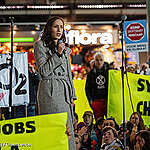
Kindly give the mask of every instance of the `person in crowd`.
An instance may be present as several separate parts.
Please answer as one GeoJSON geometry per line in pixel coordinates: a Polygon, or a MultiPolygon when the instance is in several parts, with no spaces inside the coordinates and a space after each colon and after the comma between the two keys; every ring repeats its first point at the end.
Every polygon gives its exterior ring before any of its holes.
{"type": "Polygon", "coordinates": [[[147,59],[146,65],[147,63],[150,69],[150,54],[147,59]]]}
{"type": "Polygon", "coordinates": [[[75,111],[74,113],[74,133],[75,133],[79,132],[77,131],[78,119],[78,115],[75,111]]]}
{"type": "MultiPolygon", "coordinates": [[[[126,148],[128,148],[129,149],[131,144],[130,141],[130,136],[132,131],[133,125],[129,120],[126,124],[125,130],[126,136],[126,148]]],[[[123,145],[124,143],[124,134],[123,136],[124,131],[122,130],[124,130],[123,123],[122,123],[119,128],[118,134],[118,138],[122,143],[123,145]]]]}
{"type": "Polygon", "coordinates": [[[82,137],[88,130],[88,127],[85,122],[80,122],[77,126],[77,134],[80,136],[78,137],[82,137]]]}
{"type": "Polygon", "coordinates": [[[134,133],[135,132],[136,133],[140,131],[141,130],[146,130],[147,129],[145,125],[144,126],[144,122],[142,118],[142,117],[139,112],[135,112],[133,113],[132,113],[130,117],[130,121],[133,125],[132,132],[134,133]]]}
{"type": "MultiPolygon", "coordinates": [[[[37,40],[34,44],[34,50],[35,60],[41,79],[39,84],[38,93],[39,110],[39,114],[49,114],[56,113],[67,112],[67,123],[72,133],[74,132],[73,125],[73,109],[72,105],[73,101],[76,97],[73,83],[70,62],[70,57],[71,49],[70,49],[66,46],[65,45],[64,22],[64,20],[60,17],[56,16],[48,19],[41,36],[39,40],[37,40]]],[[[69,141],[69,149],[71,150],[75,150],[75,143],[74,134],[72,134],[71,138],[69,141]]]]}
{"type": "Polygon", "coordinates": [[[83,115],[83,118],[84,122],[88,128],[89,132],[91,133],[92,130],[94,126],[93,121],[93,113],[90,111],[85,111],[83,115]]]}
{"type": "Polygon", "coordinates": [[[80,150],[91,150],[91,142],[90,135],[88,134],[90,134],[88,130],[86,130],[88,131],[84,133],[81,138],[81,145],[80,150]]]}
{"type": "Polygon", "coordinates": [[[78,133],[81,137],[84,133],[86,133],[88,129],[89,135],[90,135],[93,128],[94,128],[93,119],[93,113],[90,111],[85,111],[83,115],[83,122],[81,122],[77,125],[78,133]]]}
{"type": "Polygon", "coordinates": [[[94,65],[92,70],[88,73],[86,81],[85,89],[86,95],[90,105],[93,110],[94,115],[95,119],[102,117],[107,116],[107,104],[108,86],[108,71],[109,67],[108,63],[105,63],[104,61],[104,57],[102,53],[98,52],[94,55],[94,65]]]}
{"type": "Polygon", "coordinates": [[[147,75],[148,73],[148,64],[145,63],[141,65],[141,67],[140,74],[143,75],[147,75]]]}
{"type": "Polygon", "coordinates": [[[94,130],[92,130],[91,135],[91,150],[99,150],[102,144],[102,139],[103,133],[102,132],[104,124],[104,119],[102,118],[98,118],[96,122],[94,130]]]}
{"type": "Polygon", "coordinates": [[[127,72],[134,73],[136,72],[135,66],[133,65],[128,65],[126,69],[127,72]]]}
{"type": "Polygon", "coordinates": [[[139,64],[135,64],[135,74],[140,74],[140,69],[139,64]]]}
{"type": "Polygon", "coordinates": [[[65,134],[67,135],[69,141],[71,138],[72,133],[73,134],[71,131],[69,126],[68,125],[67,123],[66,126],[66,130],[65,134]]]}
{"type": "Polygon", "coordinates": [[[115,66],[115,62],[114,61],[109,64],[109,69],[118,70],[115,66]]]}
{"type": "Polygon", "coordinates": [[[147,75],[150,75],[150,56],[149,54],[147,61],[146,60],[147,68],[147,75]]]}
{"type": "Polygon", "coordinates": [[[76,133],[74,134],[75,138],[76,150],[82,150],[80,149],[81,145],[81,140],[78,134],[76,133]]]}
{"type": "Polygon", "coordinates": [[[104,145],[103,143],[100,149],[101,150],[124,150],[124,147],[120,140],[117,138],[118,134],[117,136],[117,131],[113,128],[111,126],[107,126],[103,128],[103,137],[104,145]]]}
{"type": "Polygon", "coordinates": [[[29,64],[28,68],[29,66],[29,94],[30,100],[29,104],[27,108],[27,112],[28,116],[34,116],[36,115],[38,111],[37,108],[38,108],[37,105],[37,95],[38,87],[40,80],[40,76],[35,69],[33,65],[29,64]]]}
{"type": "Polygon", "coordinates": [[[111,117],[110,118],[106,118],[106,120],[104,120],[104,128],[106,126],[110,126],[114,128],[118,131],[119,130],[119,126],[115,120],[115,118],[111,117]]]}
{"type": "Polygon", "coordinates": [[[141,131],[137,133],[135,137],[135,141],[134,150],[150,150],[150,131],[142,130],[141,131]]]}
{"type": "Polygon", "coordinates": [[[136,134],[137,133],[142,130],[147,130],[146,125],[145,127],[144,122],[139,112],[133,112],[130,117],[130,120],[129,120],[132,124],[132,130],[130,136],[130,143],[132,144],[129,146],[133,148],[134,142],[134,141],[136,134]]]}

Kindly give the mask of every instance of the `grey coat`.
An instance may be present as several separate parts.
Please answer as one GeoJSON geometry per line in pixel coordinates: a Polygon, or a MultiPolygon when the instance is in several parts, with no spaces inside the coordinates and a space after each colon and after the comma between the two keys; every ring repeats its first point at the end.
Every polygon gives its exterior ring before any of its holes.
{"type": "MultiPolygon", "coordinates": [[[[68,118],[67,116],[67,121],[73,133],[73,118],[72,99],[76,97],[72,79],[72,76],[70,64],[70,56],[71,50],[68,48],[66,48],[65,54],[63,53],[62,57],[58,57],[57,53],[53,54],[52,54],[51,50],[43,46],[43,41],[39,40],[35,42],[34,47],[34,53],[35,57],[36,65],[38,68],[39,73],[41,77],[41,80],[39,84],[38,93],[39,113],[42,114],[49,114],[54,113],[67,112],[68,118]]],[[[70,150],[75,150],[74,137],[75,136],[72,136],[70,146],[70,150]]]]}

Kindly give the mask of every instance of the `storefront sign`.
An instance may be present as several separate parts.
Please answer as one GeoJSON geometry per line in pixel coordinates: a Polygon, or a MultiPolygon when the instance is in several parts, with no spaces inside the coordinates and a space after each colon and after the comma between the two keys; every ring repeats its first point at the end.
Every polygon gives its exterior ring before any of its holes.
{"type": "Polygon", "coordinates": [[[126,21],[124,24],[124,30],[125,34],[124,32],[125,46],[125,50],[128,52],[139,52],[148,51],[147,33],[147,24],[146,20],[138,20],[134,21],[126,21]]]}
{"type": "Polygon", "coordinates": [[[105,33],[80,33],[80,31],[78,30],[70,30],[66,35],[67,43],[72,45],[73,44],[81,44],[85,45],[92,44],[112,44],[113,42],[113,37],[111,33],[103,32],[105,33]]]}

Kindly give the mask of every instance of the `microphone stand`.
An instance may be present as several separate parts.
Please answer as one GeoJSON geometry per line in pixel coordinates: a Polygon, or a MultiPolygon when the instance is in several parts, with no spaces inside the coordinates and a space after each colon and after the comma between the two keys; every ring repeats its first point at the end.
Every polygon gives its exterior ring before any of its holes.
{"type": "Polygon", "coordinates": [[[126,129],[125,114],[125,106],[124,91],[124,49],[123,45],[124,39],[124,22],[127,18],[128,17],[124,15],[124,16],[121,17],[121,22],[120,26],[121,34],[121,38],[122,52],[122,65],[121,69],[122,81],[122,89],[123,103],[123,132],[124,146],[124,150],[126,150],[126,129]]]}
{"type": "Polygon", "coordinates": [[[11,56],[9,60],[10,62],[9,61],[10,65],[10,73],[9,74],[10,78],[10,82],[9,97],[9,117],[11,120],[12,116],[12,109],[11,111],[12,107],[12,80],[13,66],[13,33],[14,21],[13,23],[14,17],[9,17],[9,18],[11,22],[11,26],[10,24],[11,29],[10,33],[11,31],[11,56]]]}

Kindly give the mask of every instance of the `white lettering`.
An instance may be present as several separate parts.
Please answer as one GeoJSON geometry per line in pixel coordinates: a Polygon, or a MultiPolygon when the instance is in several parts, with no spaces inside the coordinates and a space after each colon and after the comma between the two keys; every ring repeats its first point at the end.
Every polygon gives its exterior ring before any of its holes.
{"type": "MultiPolygon", "coordinates": [[[[84,33],[80,34],[80,42],[81,44],[86,45],[90,44],[92,40],[92,35],[91,37],[90,33],[84,33]]],[[[76,44],[76,43],[75,42],[75,44],[76,44]]]]}
{"type": "Polygon", "coordinates": [[[71,45],[75,44],[79,44],[80,43],[84,45],[93,44],[99,44],[97,43],[104,44],[112,44],[113,42],[113,37],[111,33],[91,33],[93,34],[89,33],[80,33],[79,30],[70,30],[66,35],[66,42],[71,45]]]}
{"type": "Polygon", "coordinates": [[[100,43],[103,44],[112,44],[112,40],[113,38],[111,33],[102,33],[102,38],[100,38],[100,43]]]}
{"type": "Polygon", "coordinates": [[[139,29],[140,28],[139,24],[138,26],[131,26],[130,29],[139,29]]]}
{"type": "Polygon", "coordinates": [[[92,33],[92,44],[97,44],[98,41],[96,40],[99,38],[101,38],[102,33],[92,33]]]}

